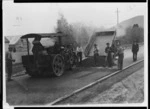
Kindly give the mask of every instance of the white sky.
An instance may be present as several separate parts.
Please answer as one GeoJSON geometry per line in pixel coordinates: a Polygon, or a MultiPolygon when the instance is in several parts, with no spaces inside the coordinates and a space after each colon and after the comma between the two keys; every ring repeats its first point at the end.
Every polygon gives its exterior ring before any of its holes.
{"type": "Polygon", "coordinates": [[[59,18],[58,13],[62,13],[69,23],[75,23],[80,22],[85,24],[88,25],[99,27],[103,26],[107,28],[116,25],[117,21],[117,16],[116,12],[117,8],[118,8],[120,12],[119,15],[119,22],[133,17],[139,15],[146,15],[147,5],[146,3],[14,3],[11,1],[3,1],[3,30],[4,35],[17,35],[31,33],[43,33],[54,32],[54,27],[56,27],[56,22],[58,18],[59,18]]]}

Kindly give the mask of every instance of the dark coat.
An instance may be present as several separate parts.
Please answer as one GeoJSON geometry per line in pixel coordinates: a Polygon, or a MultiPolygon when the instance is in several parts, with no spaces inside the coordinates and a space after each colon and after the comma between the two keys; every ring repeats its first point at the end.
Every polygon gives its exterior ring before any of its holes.
{"type": "Polygon", "coordinates": [[[34,47],[33,45],[32,51],[34,54],[38,54],[40,51],[44,50],[44,48],[40,42],[36,43],[33,43],[34,47]]]}
{"type": "Polygon", "coordinates": [[[106,47],[105,49],[105,53],[110,54],[112,52],[112,48],[110,47],[106,47]]]}
{"type": "Polygon", "coordinates": [[[7,67],[11,67],[12,65],[12,55],[9,51],[7,52],[6,53],[6,65],[7,67]]]}
{"type": "Polygon", "coordinates": [[[139,45],[137,44],[132,44],[132,51],[133,53],[137,53],[139,50],[139,45]]]}

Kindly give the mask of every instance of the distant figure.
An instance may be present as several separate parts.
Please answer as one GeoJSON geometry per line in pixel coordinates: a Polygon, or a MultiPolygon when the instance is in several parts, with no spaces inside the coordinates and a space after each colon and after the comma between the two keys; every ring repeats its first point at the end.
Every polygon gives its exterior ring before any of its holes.
{"type": "Polygon", "coordinates": [[[16,62],[14,61],[16,60],[12,59],[12,48],[9,47],[8,49],[10,50],[7,52],[6,53],[6,71],[8,75],[8,81],[9,81],[13,80],[11,79],[12,73],[12,62],[16,62]]]}
{"type": "Polygon", "coordinates": [[[106,65],[111,68],[112,66],[112,51],[109,43],[106,43],[107,47],[105,49],[105,53],[107,54],[106,57],[106,65]]]}
{"type": "Polygon", "coordinates": [[[97,44],[94,44],[94,61],[96,66],[98,63],[99,50],[99,47],[98,49],[97,44]]]}
{"type": "Polygon", "coordinates": [[[137,61],[137,54],[139,50],[139,46],[137,42],[135,40],[134,43],[132,45],[132,49],[133,57],[133,61],[137,61]]]}
{"type": "Polygon", "coordinates": [[[118,41],[117,45],[117,49],[118,61],[118,69],[121,70],[122,70],[123,66],[124,53],[124,49],[118,41]]]}
{"type": "Polygon", "coordinates": [[[78,61],[81,65],[82,63],[82,59],[83,47],[82,49],[81,45],[78,46],[76,52],[77,50],[77,56],[79,61],[78,61]]]}

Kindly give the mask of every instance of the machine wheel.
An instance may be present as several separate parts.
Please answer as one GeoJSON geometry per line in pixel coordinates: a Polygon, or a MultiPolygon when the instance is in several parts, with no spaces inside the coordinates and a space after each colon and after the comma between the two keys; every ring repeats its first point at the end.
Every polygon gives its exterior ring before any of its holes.
{"type": "Polygon", "coordinates": [[[63,58],[60,54],[56,54],[58,55],[55,55],[52,63],[53,75],[56,76],[61,76],[64,72],[64,65],[65,67],[63,58]]]}

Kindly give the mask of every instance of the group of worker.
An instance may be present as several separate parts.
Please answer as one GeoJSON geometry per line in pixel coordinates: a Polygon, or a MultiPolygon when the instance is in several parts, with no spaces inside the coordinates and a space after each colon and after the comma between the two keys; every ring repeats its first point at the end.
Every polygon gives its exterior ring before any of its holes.
{"type": "MultiPolygon", "coordinates": [[[[124,52],[124,48],[120,45],[122,44],[118,43],[117,44],[116,48],[112,43],[111,47],[109,43],[105,44],[108,46],[105,48],[106,58],[106,66],[110,67],[110,69],[113,65],[114,63],[115,65],[114,60],[115,58],[113,57],[118,56],[118,64],[119,62],[118,67],[120,69],[122,69],[123,64],[124,52]]],[[[6,52],[6,69],[8,76],[8,81],[11,81],[12,69],[13,64],[12,63],[16,61],[12,58],[12,50],[13,52],[12,48],[9,47],[8,50],[8,52],[6,52]]],[[[132,46],[133,60],[134,61],[138,60],[137,59],[137,54],[139,50],[139,46],[137,42],[135,40],[132,46]]],[[[81,45],[79,45],[76,50],[76,53],[80,64],[82,64],[83,49],[81,45]]],[[[98,49],[97,44],[94,44],[94,57],[95,65],[99,64],[98,63],[99,49],[99,47],[98,49]]],[[[32,43],[34,44],[37,42],[32,43]]],[[[33,51],[34,53],[34,50],[33,51]]]]}
{"type": "MultiPolygon", "coordinates": [[[[110,47],[110,43],[106,43],[107,47],[105,49],[106,56],[105,61],[105,66],[109,68],[112,68],[113,65],[117,65],[115,63],[116,56],[118,56],[118,69],[121,70],[122,70],[123,66],[124,53],[124,49],[126,49],[122,47],[120,42],[117,42],[116,47],[113,42],[111,46],[110,47]]],[[[137,42],[138,41],[134,41],[132,45],[133,61],[133,62],[137,61],[137,54],[139,50],[139,46],[137,42]]],[[[98,65],[99,47],[98,49],[97,44],[94,44],[94,59],[95,65],[98,65]]]]}
{"type": "MultiPolygon", "coordinates": [[[[118,56],[120,60],[121,64],[122,63],[124,55],[123,50],[123,48],[121,48],[121,47],[118,42],[118,46],[116,48],[113,43],[110,47],[110,43],[106,43],[105,54],[106,52],[105,65],[106,67],[113,68],[111,67],[115,64],[114,61],[115,56],[117,56],[117,54],[119,55],[118,56]],[[120,48],[120,51],[122,51],[122,52],[118,52],[118,54],[117,51],[119,51],[120,48]]],[[[94,51],[93,52],[94,56],[94,60],[96,67],[98,64],[98,62],[99,58],[98,60],[99,54],[99,49],[97,45],[98,44],[94,44],[94,51]]]]}

